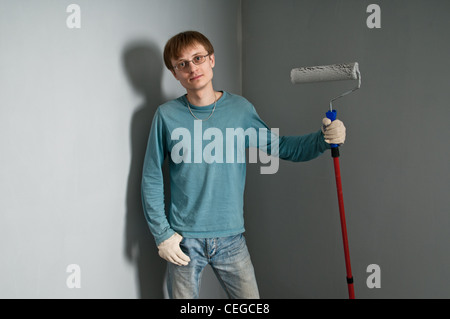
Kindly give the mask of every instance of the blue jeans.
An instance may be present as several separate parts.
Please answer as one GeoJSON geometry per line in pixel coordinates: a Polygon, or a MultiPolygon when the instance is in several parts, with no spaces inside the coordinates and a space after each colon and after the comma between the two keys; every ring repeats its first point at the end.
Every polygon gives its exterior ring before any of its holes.
{"type": "Polygon", "coordinates": [[[198,298],[201,279],[203,269],[209,264],[212,268],[216,276],[227,294],[229,298],[244,299],[255,299],[259,298],[259,293],[256,281],[254,270],[243,233],[235,236],[216,238],[199,239],[185,238],[180,242],[180,247],[183,252],[190,257],[191,261],[187,266],[178,266],[168,262],[168,269],[167,286],[169,298],[184,299],[191,299],[198,298]]]}

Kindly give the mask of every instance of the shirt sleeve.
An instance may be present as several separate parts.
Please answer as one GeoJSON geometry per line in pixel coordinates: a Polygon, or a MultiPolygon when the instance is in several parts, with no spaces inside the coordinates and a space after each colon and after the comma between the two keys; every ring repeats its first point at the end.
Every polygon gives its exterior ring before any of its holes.
{"type": "Polygon", "coordinates": [[[325,142],[323,134],[321,130],[317,131],[317,132],[299,136],[284,136],[280,137],[279,142],[279,157],[282,159],[291,161],[296,162],[308,161],[313,159],[319,156],[326,150],[330,148],[329,144],[325,142]]]}
{"type": "Polygon", "coordinates": [[[172,236],[176,232],[170,226],[165,213],[164,196],[164,185],[163,172],[162,168],[167,151],[164,123],[158,108],[153,119],[148,141],[144,162],[141,189],[141,194],[144,213],[149,227],[155,239],[157,245],[172,236]]]}
{"type": "Polygon", "coordinates": [[[325,142],[323,134],[321,130],[310,134],[294,136],[278,136],[278,132],[274,132],[274,129],[269,129],[265,123],[261,120],[254,107],[252,107],[252,121],[257,124],[253,124],[260,128],[266,128],[268,133],[267,138],[261,143],[260,138],[258,141],[258,148],[262,149],[272,156],[277,156],[282,159],[297,162],[302,162],[311,160],[321,155],[326,150],[331,148],[329,144],[325,142]]]}

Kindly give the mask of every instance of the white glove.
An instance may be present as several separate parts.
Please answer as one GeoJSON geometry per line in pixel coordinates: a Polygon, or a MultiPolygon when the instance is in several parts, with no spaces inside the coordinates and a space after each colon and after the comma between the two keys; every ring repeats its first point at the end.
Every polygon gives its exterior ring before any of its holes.
{"type": "Polygon", "coordinates": [[[337,119],[333,121],[327,118],[323,118],[322,123],[322,131],[324,135],[325,141],[326,143],[331,144],[342,144],[345,142],[346,134],[346,129],[342,121],[341,121],[337,119]]]}
{"type": "Polygon", "coordinates": [[[185,266],[189,264],[190,258],[185,254],[181,250],[179,245],[183,237],[177,233],[176,233],[169,238],[158,245],[158,252],[160,257],[176,265],[181,266],[185,266]]]}

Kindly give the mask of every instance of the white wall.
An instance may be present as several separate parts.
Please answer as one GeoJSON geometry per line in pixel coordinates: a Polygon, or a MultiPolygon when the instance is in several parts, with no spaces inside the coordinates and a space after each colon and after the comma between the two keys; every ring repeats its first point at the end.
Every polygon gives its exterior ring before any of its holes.
{"type": "MultiPolygon", "coordinates": [[[[239,26],[240,0],[178,0],[132,0],[9,1],[1,0],[0,5],[0,291],[0,298],[117,298],[162,297],[162,278],[165,263],[160,260],[141,211],[139,189],[142,159],[151,118],[155,109],[160,103],[183,94],[183,90],[162,64],[162,49],[168,38],[181,31],[194,29],[205,33],[215,45],[217,61],[215,83],[216,89],[241,93],[239,26]],[[81,7],[81,29],[68,29],[66,7],[73,2],[81,7]],[[81,266],[81,288],[69,289],[65,283],[69,275],[65,269],[70,263],[81,266]]],[[[213,288],[205,288],[203,297],[222,296],[213,288]]]]}

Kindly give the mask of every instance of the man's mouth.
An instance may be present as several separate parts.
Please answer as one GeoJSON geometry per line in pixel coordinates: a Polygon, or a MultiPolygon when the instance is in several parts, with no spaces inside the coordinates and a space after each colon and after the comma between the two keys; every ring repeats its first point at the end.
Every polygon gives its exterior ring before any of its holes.
{"type": "Polygon", "coordinates": [[[199,75],[195,76],[191,78],[190,77],[190,81],[194,81],[199,79],[204,75],[199,75]]]}

